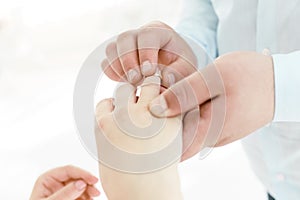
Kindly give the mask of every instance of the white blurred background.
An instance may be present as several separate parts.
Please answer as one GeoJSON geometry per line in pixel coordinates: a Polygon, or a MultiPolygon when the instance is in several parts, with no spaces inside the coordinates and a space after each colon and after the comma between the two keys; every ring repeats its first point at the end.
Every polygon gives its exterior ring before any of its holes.
{"type": "MultiPolygon", "coordinates": [[[[72,94],[76,76],[84,60],[94,48],[110,37],[128,29],[136,28],[152,20],[161,20],[173,26],[178,21],[180,10],[180,0],[154,0],[150,1],[142,0],[112,0],[108,1],[96,0],[83,1],[69,0],[48,0],[44,1],[36,0],[12,0],[8,1],[0,0],[0,137],[0,178],[0,198],[5,199],[28,199],[33,185],[37,177],[45,171],[51,168],[68,164],[76,165],[98,175],[97,164],[82,146],[76,132],[72,114],[72,94]]],[[[206,199],[215,200],[225,199],[242,200],[266,200],[264,189],[253,174],[239,142],[214,150],[205,160],[200,160],[196,157],[180,165],[180,170],[183,192],[186,200],[206,199]]],[[[101,91],[103,96],[110,97],[113,87],[112,83],[106,90],[101,91]]],[[[103,193],[99,199],[107,199],[103,193]]]]}

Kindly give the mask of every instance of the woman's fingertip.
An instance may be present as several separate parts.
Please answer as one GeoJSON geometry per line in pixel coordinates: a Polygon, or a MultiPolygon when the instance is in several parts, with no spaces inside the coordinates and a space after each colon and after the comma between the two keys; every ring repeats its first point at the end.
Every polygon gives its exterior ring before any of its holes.
{"type": "Polygon", "coordinates": [[[97,189],[96,188],[96,192],[95,196],[100,196],[101,192],[97,189]]]}

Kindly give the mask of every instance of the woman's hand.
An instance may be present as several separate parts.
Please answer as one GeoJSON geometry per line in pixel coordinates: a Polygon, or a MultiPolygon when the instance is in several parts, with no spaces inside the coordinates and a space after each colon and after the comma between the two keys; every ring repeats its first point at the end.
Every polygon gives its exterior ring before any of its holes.
{"type": "Polygon", "coordinates": [[[95,197],[100,195],[100,193],[93,185],[99,180],[88,172],[76,167],[72,166],[65,166],[63,167],[55,168],[41,175],[37,180],[35,184],[31,195],[30,200],[89,200],[95,197]]]}

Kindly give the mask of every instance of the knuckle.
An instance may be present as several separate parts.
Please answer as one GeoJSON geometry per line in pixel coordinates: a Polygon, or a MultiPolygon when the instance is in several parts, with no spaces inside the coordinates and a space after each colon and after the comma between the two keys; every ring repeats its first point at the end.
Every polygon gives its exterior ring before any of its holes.
{"type": "Polygon", "coordinates": [[[158,20],[154,20],[152,21],[147,25],[145,26],[152,27],[162,28],[173,29],[165,23],[161,21],[158,20]]]}
{"type": "Polygon", "coordinates": [[[124,32],[118,35],[117,40],[116,40],[118,44],[124,42],[122,41],[127,41],[128,39],[133,37],[134,33],[134,32],[133,30],[129,30],[129,31],[124,32]]]}
{"type": "Polygon", "coordinates": [[[155,51],[157,47],[160,42],[160,39],[159,39],[161,36],[160,31],[158,28],[150,27],[146,27],[138,30],[137,37],[137,39],[140,53],[143,50],[148,50],[148,54],[150,49],[154,51],[155,51]]]}
{"type": "Polygon", "coordinates": [[[47,174],[45,173],[41,175],[40,175],[37,179],[35,183],[35,185],[51,185],[51,180],[47,174]]]}
{"type": "Polygon", "coordinates": [[[64,170],[69,171],[75,168],[73,165],[68,165],[70,164],[63,166],[63,168],[64,170]]]}
{"type": "Polygon", "coordinates": [[[39,176],[36,181],[36,184],[42,183],[45,179],[46,175],[45,177],[45,174],[43,174],[39,176]]]}
{"type": "Polygon", "coordinates": [[[105,59],[101,62],[101,66],[104,71],[107,67],[109,67],[110,64],[109,63],[107,59],[105,59]]]}
{"type": "Polygon", "coordinates": [[[150,25],[139,28],[137,32],[137,35],[139,39],[146,37],[155,36],[159,34],[159,35],[168,34],[171,32],[169,31],[174,29],[172,29],[166,25],[167,26],[159,24],[155,23],[157,24],[150,24],[150,25]]]}
{"type": "Polygon", "coordinates": [[[106,55],[112,54],[111,53],[111,52],[115,51],[117,47],[116,44],[116,42],[112,42],[108,44],[105,50],[106,55]]]}
{"type": "Polygon", "coordinates": [[[138,37],[139,39],[145,37],[149,36],[149,35],[153,34],[153,29],[155,28],[151,27],[145,27],[138,30],[138,37]]]}

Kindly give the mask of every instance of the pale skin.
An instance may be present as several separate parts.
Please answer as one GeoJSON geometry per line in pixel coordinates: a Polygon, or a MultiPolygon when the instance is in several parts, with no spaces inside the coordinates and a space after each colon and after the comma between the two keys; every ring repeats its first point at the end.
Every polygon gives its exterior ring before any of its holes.
{"type": "Polygon", "coordinates": [[[59,167],[48,171],[41,175],[37,180],[35,184],[31,195],[30,200],[90,200],[94,197],[101,195],[99,191],[94,185],[98,182],[98,178],[94,176],[88,172],[84,170],[74,166],[69,165],[67,166],[59,167]]]}
{"type": "MultiPolygon", "coordinates": [[[[103,134],[113,145],[127,152],[138,154],[145,154],[156,151],[159,149],[164,148],[168,143],[174,139],[174,135],[178,134],[181,135],[181,117],[174,117],[166,119],[164,126],[160,130],[157,135],[146,139],[135,138],[128,135],[121,130],[116,121],[123,113],[117,110],[127,109],[132,123],[139,127],[144,128],[150,126],[154,117],[150,113],[148,109],[148,105],[153,99],[159,95],[160,91],[160,83],[157,84],[158,77],[149,77],[143,82],[148,84],[142,85],[140,97],[137,99],[133,86],[126,84],[116,90],[117,94],[115,99],[109,99],[103,100],[97,105],[96,112],[96,117],[100,131],[96,132],[96,139],[99,146],[101,142],[98,134],[103,134]]],[[[102,160],[99,164],[100,177],[103,188],[109,200],[142,200],[181,200],[182,198],[180,187],[179,174],[178,176],[177,166],[180,160],[181,152],[181,137],[177,148],[178,154],[174,161],[166,166],[161,166],[161,168],[150,172],[136,173],[122,171],[122,166],[116,167],[108,166],[106,162],[102,160]]],[[[109,149],[106,149],[98,154],[109,153],[109,149]]],[[[154,158],[151,162],[157,162],[154,158]]],[[[100,148],[98,147],[98,152],[100,148]]]]}
{"type": "MultiPolygon", "coordinates": [[[[195,56],[190,48],[178,34],[170,27],[160,22],[156,22],[144,26],[139,29],[130,31],[120,35],[116,41],[108,46],[106,51],[107,57],[102,63],[102,67],[109,78],[118,81],[127,81],[133,84],[138,84],[144,76],[150,76],[154,74],[158,63],[168,67],[160,67],[162,74],[162,85],[169,89],[159,95],[159,87],[147,86],[138,101],[134,98],[130,103],[133,116],[143,116],[136,119],[136,123],[145,126],[150,118],[155,116],[163,118],[168,117],[169,126],[162,130],[158,137],[151,140],[141,142],[125,136],[117,127],[111,117],[114,111],[114,107],[111,100],[105,100],[99,103],[96,114],[100,126],[104,134],[111,139],[113,144],[129,151],[142,153],[151,151],[161,147],[173,138],[170,127],[180,126],[181,122],[176,116],[184,113],[183,126],[183,152],[181,160],[185,160],[191,157],[207,146],[220,146],[230,143],[246,136],[263,126],[272,121],[274,113],[274,77],[272,57],[254,52],[234,52],[218,57],[213,64],[197,72],[195,68],[196,64],[195,56]],[[211,113],[212,109],[212,102],[225,101],[225,121],[219,133],[212,133],[208,130],[212,119],[211,113]],[[209,134],[217,134],[216,141],[208,141],[204,138],[209,134]],[[212,80],[217,84],[210,85],[206,83],[212,80]],[[193,108],[200,107],[201,113],[193,108]],[[195,98],[190,98],[189,94],[193,94],[195,98]],[[188,82],[189,87],[185,87],[188,82]]],[[[167,199],[178,200],[182,198],[177,170],[178,161],[163,169],[150,173],[140,175],[121,172],[100,164],[100,171],[103,187],[110,200],[125,199],[167,199]]],[[[68,168],[67,170],[60,168],[42,175],[36,182],[30,200],[83,199],[89,199],[100,194],[93,186],[97,181],[93,176],[79,169],[68,168]],[[81,189],[76,188],[79,183],[81,189]]]]}
{"type": "Polygon", "coordinates": [[[217,58],[214,63],[198,71],[194,70],[196,65],[195,58],[191,50],[183,40],[172,28],[161,22],[153,22],[133,31],[128,31],[123,34],[111,45],[107,47],[106,52],[107,56],[101,64],[107,76],[114,80],[124,81],[128,81],[136,84],[142,79],[143,75],[148,76],[154,74],[157,63],[165,65],[159,69],[162,71],[162,84],[168,89],[150,103],[149,108],[153,115],[159,117],[168,117],[175,116],[179,114],[185,114],[183,122],[183,151],[182,160],[186,160],[201,151],[204,147],[219,146],[227,144],[242,138],[272,121],[274,113],[274,77],[272,57],[261,53],[253,52],[232,52],[217,58]],[[212,122],[212,103],[218,105],[225,104],[219,108],[222,115],[224,115],[224,121],[221,128],[217,130],[208,130],[212,122]],[[133,79],[129,72],[135,66],[138,70],[138,74],[133,79]],[[145,72],[143,70],[145,63],[150,63],[152,69],[145,72]],[[121,51],[127,47],[136,48],[132,51],[121,51]],[[207,140],[212,134],[214,139],[207,140]],[[194,98],[190,98],[189,94],[193,94],[194,98]],[[162,33],[161,29],[169,31],[162,33]],[[201,112],[193,109],[200,108],[201,112]],[[171,52],[179,53],[179,56],[171,52]],[[161,109],[157,109],[159,104],[161,109]]]}

